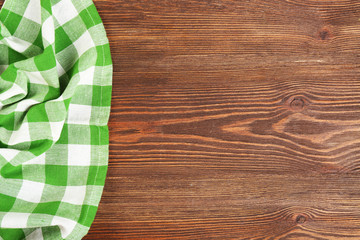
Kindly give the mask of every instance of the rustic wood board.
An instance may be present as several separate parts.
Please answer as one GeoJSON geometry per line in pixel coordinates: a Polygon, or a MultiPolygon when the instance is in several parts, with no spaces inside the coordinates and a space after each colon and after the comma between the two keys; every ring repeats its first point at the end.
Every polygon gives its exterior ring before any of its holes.
{"type": "Polygon", "coordinates": [[[360,9],[360,2],[348,0],[94,0],[103,20],[110,40],[114,65],[113,102],[110,123],[110,158],[108,176],[103,196],[96,219],[86,239],[360,239],[360,9]]]}

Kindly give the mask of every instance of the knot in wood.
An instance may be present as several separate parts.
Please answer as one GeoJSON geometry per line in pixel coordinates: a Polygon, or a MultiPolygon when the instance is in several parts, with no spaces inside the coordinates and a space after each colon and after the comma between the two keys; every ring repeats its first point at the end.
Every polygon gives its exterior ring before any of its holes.
{"type": "Polygon", "coordinates": [[[320,31],[319,36],[321,40],[326,40],[328,38],[329,34],[329,32],[325,30],[321,30],[323,31],[320,31]]]}
{"type": "Polygon", "coordinates": [[[297,216],[295,221],[297,222],[295,223],[301,224],[305,223],[306,219],[306,217],[302,215],[299,215],[297,216]]]}
{"type": "Polygon", "coordinates": [[[298,111],[302,110],[305,106],[305,104],[304,100],[299,97],[295,97],[290,103],[290,108],[293,110],[298,111]]]}
{"type": "Polygon", "coordinates": [[[330,26],[326,26],[322,28],[318,31],[318,36],[317,36],[319,40],[325,41],[330,39],[333,37],[332,28],[330,26]]]}

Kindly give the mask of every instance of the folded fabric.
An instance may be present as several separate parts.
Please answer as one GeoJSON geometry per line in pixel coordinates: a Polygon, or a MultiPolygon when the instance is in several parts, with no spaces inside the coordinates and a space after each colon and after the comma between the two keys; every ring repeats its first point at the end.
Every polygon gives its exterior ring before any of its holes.
{"type": "Polygon", "coordinates": [[[87,233],[96,213],[103,189],[107,170],[109,137],[107,124],[109,117],[111,99],[112,65],[108,40],[102,22],[92,0],[6,0],[0,11],[0,172],[0,240],[80,239],[87,233]]]}

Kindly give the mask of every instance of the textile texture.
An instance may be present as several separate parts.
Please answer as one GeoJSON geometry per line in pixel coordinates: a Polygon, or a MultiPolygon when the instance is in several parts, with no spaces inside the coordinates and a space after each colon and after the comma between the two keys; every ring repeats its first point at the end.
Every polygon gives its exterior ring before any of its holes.
{"type": "Polygon", "coordinates": [[[0,239],[11,240],[81,239],[87,232],[94,219],[104,186],[108,161],[108,123],[111,99],[112,65],[108,40],[101,20],[92,0],[6,0],[0,11],[0,168],[0,239]]]}

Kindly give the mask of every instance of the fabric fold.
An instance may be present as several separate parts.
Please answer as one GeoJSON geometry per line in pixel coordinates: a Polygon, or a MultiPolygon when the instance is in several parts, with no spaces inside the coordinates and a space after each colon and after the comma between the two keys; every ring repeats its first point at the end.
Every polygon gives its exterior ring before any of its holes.
{"type": "Polygon", "coordinates": [[[111,102],[112,66],[109,43],[100,17],[92,0],[6,0],[0,11],[0,168],[0,239],[81,239],[87,232],[94,218],[101,196],[106,175],[108,158],[108,122],[111,102]]]}

